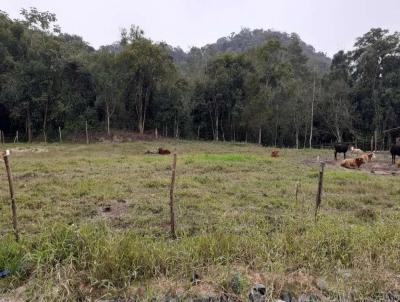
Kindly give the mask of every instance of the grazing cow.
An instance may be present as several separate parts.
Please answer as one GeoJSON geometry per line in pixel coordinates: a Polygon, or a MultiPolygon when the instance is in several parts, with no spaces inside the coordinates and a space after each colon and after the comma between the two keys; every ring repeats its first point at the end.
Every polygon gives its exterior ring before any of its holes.
{"type": "Polygon", "coordinates": [[[351,153],[354,154],[360,154],[364,153],[364,151],[360,149],[354,148],[352,145],[350,148],[351,153]]]}
{"type": "Polygon", "coordinates": [[[279,158],[279,150],[273,150],[271,153],[271,157],[277,158],[278,156],[279,158]]]}
{"type": "Polygon", "coordinates": [[[392,145],[391,150],[390,148],[390,152],[392,156],[392,164],[395,164],[396,155],[399,156],[400,156],[400,145],[392,145]]]}
{"type": "Polygon", "coordinates": [[[334,147],[335,150],[334,155],[336,161],[337,159],[337,153],[343,153],[344,155],[344,159],[346,159],[346,152],[347,152],[349,148],[349,144],[342,144],[338,143],[340,144],[335,144],[334,147]]]}
{"type": "Polygon", "coordinates": [[[163,155],[167,155],[172,153],[167,149],[159,148],[158,150],[158,154],[163,155]]]}
{"type": "Polygon", "coordinates": [[[369,152],[371,153],[365,153],[359,156],[362,158],[363,158],[365,163],[367,162],[371,162],[372,160],[372,159],[376,158],[375,153],[373,152],[369,152]]]}
{"type": "Polygon", "coordinates": [[[359,169],[362,164],[364,163],[364,159],[359,157],[358,158],[350,159],[345,159],[341,162],[341,166],[350,169],[359,169]]]}

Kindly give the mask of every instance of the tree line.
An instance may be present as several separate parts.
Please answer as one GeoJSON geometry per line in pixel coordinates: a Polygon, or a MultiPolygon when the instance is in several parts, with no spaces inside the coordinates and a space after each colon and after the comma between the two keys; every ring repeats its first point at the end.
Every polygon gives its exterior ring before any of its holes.
{"type": "MultiPolygon", "coordinates": [[[[310,56],[304,53],[304,44],[296,34],[289,35],[284,43],[272,37],[263,44],[240,52],[220,51],[214,55],[201,55],[202,49],[191,49],[198,56],[186,55],[184,64],[177,59],[177,52],[165,43],[156,43],[146,37],[141,29],[135,25],[121,31],[121,41],[95,50],[80,37],[62,32],[53,13],[21,9],[22,20],[11,20],[6,13],[0,11],[0,129],[10,138],[19,130],[20,140],[55,141],[58,137],[58,128],[68,135],[82,132],[87,122],[91,130],[111,135],[114,130],[134,131],[143,134],[157,130],[159,134],[168,137],[225,141],[245,141],[278,146],[303,147],[334,142],[362,140],[387,129],[399,126],[400,108],[400,36],[376,27],[357,39],[351,52],[340,51],[334,55],[329,70],[310,63],[310,56]]],[[[247,31],[231,37],[239,44],[241,37],[252,37],[247,31]]]]}

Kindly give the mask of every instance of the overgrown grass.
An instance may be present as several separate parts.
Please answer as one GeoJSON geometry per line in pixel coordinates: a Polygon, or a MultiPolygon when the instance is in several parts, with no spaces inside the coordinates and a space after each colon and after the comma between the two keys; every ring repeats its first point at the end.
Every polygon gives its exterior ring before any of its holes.
{"type": "Polygon", "coordinates": [[[269,285],[271,297],[276,297],[288,287],[294,293],[319,292],[312,280],[323,276],[329,284],[329,290],[322,294],[336,299],[350,297],[361,299],[367,297],[378,299],[400,287],[396,274],[400,271],[400,227],[399,196],[396,191],[397,177],[381,176],[327,166],[323,202],[318,223],[313,220],[313,206],[317,184],[318,166],[310,160],[317,156],[330,157],[332,152],[321,150],[281,150],[282,158],[269,158],[270,149],[249,145],[162,141],[162,143],[100,144],[86,146],[58,145],[39,146],[49,151],[44,153],[16,153],[12,157],[22,241],[16,244],[12,238],[6,178],[0,188],[1,221],[0,268],[11,270],[11,276],[0,281],[1,295],[11,297],[22,290],[24,300],[72,300],[105,297],[135,297],[141,301],[173,293],[188,297],[214,291],[228,291],[244,300],[252,283],[263,282],[269,285]],[[168,202],[171,156],[143,155],[146,150],[162,146],[178,151],[177,206],[178,240],[170,240],[168,225],[169,215],[168,202]],[[190,280],[194,271],[202,275],[201,285],[193,285],[190,280]],[[297,181],[300,185],[297,203],[294,194],[297,181]],[[101,211],[106,206],[111,207],[111,213],[101,211]]]}

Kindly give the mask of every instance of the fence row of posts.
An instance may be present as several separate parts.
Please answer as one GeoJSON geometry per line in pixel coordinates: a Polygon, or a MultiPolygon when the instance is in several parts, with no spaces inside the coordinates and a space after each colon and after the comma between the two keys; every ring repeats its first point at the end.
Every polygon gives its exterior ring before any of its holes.
{"type": "MultiPolygon", "coordinates": [[[[20,238],[18,229],[17,210],[16,201],[14,187],[13,179],[11,170],[10,157],[10,150],[7,150],[1,154],[1,156],[4,162],[9,186],[10,199],[11,203],[12,220],[14,236],[16,241],[18,242],[20,238]]],[[[174,194],[176,174],[177,155],[175,152],[173,155],[172,168],[169,205],[170,209],[170,227],[171,237],[176,240],[177,237],[176,230],[176,226],[174,194]]]]}
{"type": "MultiPolygon", "coordinates": [[[[11,151],[7,150],[1,154],[4,161],[9,187],[10,198],[11,204],[12,220],[14,236],[16,241],[18,242],[20,238],[18,228],[17,211],[14,187],[10,161],[10,152],[11,151]]],[[[169,205],[170,209],[170,233],[172,239],[177,239],[176,226],[175,203],[174,193],[176,180],[176,175],[177,155],[174,151],[172,159],[172,170],[171,177],[169,205]]],[[[322,201],[323,185],[324,170],[325,166],[325,162],[319,161],[320,167],[318,181],[318,187],[316,196],[314,218],[316,223],[318,219],[318,212],[321,206],[322,201]]],[[[300,186],[300,182],[296,183],[295,199],[297,203],[300,186]]]]}

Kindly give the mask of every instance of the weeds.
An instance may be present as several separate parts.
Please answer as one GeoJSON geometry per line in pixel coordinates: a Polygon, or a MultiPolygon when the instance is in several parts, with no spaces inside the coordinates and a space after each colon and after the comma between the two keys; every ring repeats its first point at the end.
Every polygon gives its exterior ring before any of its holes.
{"type": "MultiPolygon", "coordinates": [[[[312,212],[317,184],[318,166],[300,163],[303,158],[316,156],[312,151],[285,150],[284,158],[273,160],[269,158],[270,150],[255,146],[185,142],[174,145],[181,157],[177,167],[176,207],[178,226],[178,241],[168,239],[168,186],[170,171],[166,168],[171,157],[143,156],[144,150],[157,148],[149,143],[77,146],[47,146],[49,152],[45,154],[15,154],[13,160],[22,241],[16,244],[11,236],[10,217],[6,187],[0,186],[1,220],[0,268],[12,271],[11,277],[0,280],[0,293],[6,296],[12,295],[17,286],[25,285],[25,299],[72,300],[110,296],[116,297],[133,296],[139,291],[141,297],[151,298],[159,280],[169,280],[168,284],[179,284],[183,295],[193,295],[193,290],[221,290],[221,286],[233,294],[245,298],[252,282],[275,283],[271,278],[278,278],[281,285],[272,292],[277,298],[291,278],[289,272],[294,271],[309,276],[324,276],[333,284],[332,297],[347,297],[351,288],[357,289],[357,297],[375,297],[400,287],[394,273],[400,271],[400,227],[399,200],[393,188],[399,180],[392,177],[383,177],[356,171],[351,172],[330,166],[326,167],[325,191],[318,223],[314,223],[312,212]],[[194,270],[202,272],[203,279],[196,287],[189,282],[194,270]],[[294,202],[294,186],[301,179],[298,203],[294,202]],[[103,204],[111,205],[110,215],[100,214],[103,204]],[[124,207],[113,207],[120,198],[124,200],[124,207]],[[341,271],[350,271],[349,276],[337,273],[341,271]]],[[[292,286],[298,295],[304,290],[304,281],[298,280],[292,286]]],[[[173,286],[160,285],[164,294],[171,291],[173,286]]],[[[165,142],[166,147],[171,147],[172,142],[165,142]]]]}

